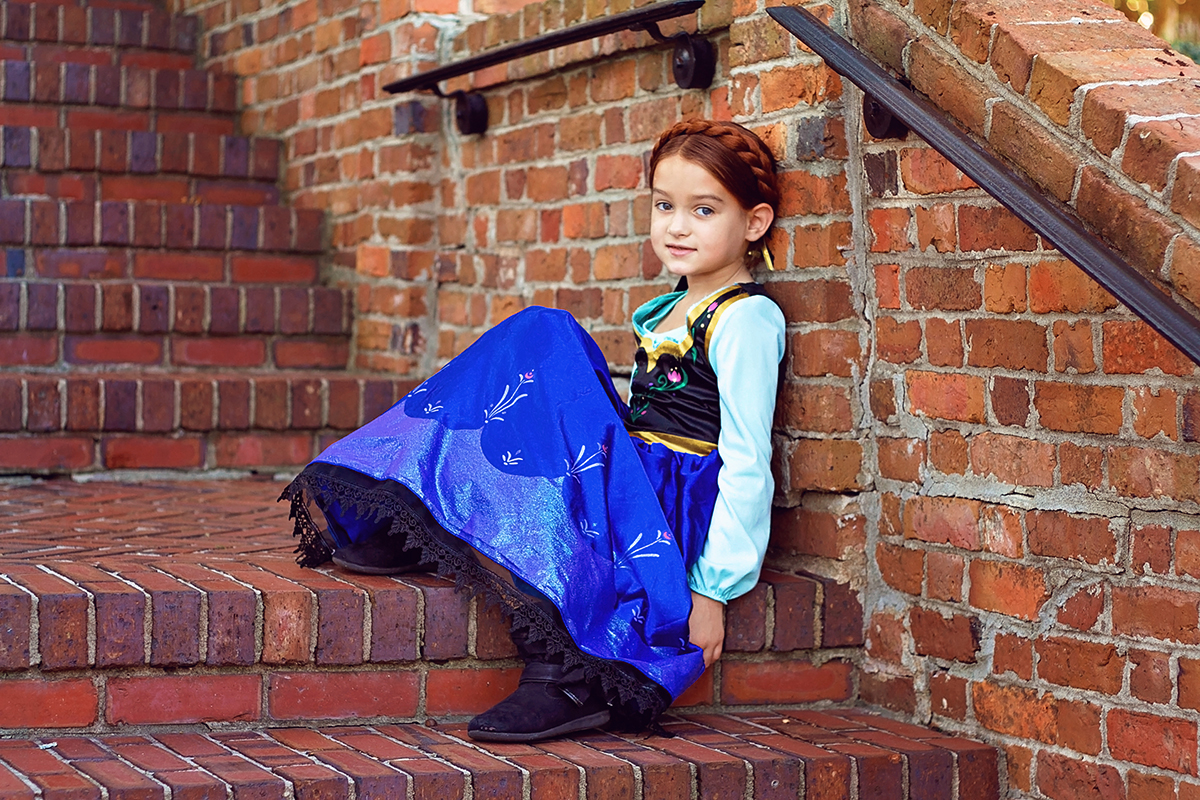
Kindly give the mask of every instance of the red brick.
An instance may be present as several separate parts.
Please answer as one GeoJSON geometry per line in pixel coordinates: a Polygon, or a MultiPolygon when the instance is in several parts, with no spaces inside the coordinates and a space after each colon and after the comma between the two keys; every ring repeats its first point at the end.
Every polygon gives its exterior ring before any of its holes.
{"type": "MultiPolygon", "coordinates": [[[[1166,653],[1137,650],[1130,650],[1129,655],[1131,668],[1130,673],[1130,691],[1133,696],[1146,702],[1165,704],[1170,702],[1172,691],[1170,656],[1166,653]]],[[[1192,693],[1198,688],[1194,683],[1194,663],[1187,659],[1179,659],[1180,687],[1179,706],[1195,708],[1200,698],[1192,693]],[[1188,687],[1185,700],[1185,683],[1188,687]]]]}
{"type": "Polygon", "coordinates": [[[1083,221],[1122,254],[1129,263],[1148,275],[1158,275],[1163,265],[1167,247],[1179,229],[1139,199],[1114,184],[1095,167],[1087,166],[1083,170],[1075,206],[1083,221]]]}
{"type": "Polygon", "coordinates": [[[1101,692],[1111,695],[1119,692],[1122,684],[1125,662],[1118,654],[1115,645],[1097,643],[1058,637],[1036,641],[1035,648],[1038,654],[1038,676],[1050,683],[1101,692]]]}
{"type": "Polygon", "coordinates": [[[1002,675],[1006,672],[1011,672],[1023,680],[1031,680],[1033,672],[1033,650],[1030,642],[1026,637],[1001,633],[997,633],[993,649],[993,665],[992,670],[994,674],[1002,675]]]}
{"type": "Polygon", "coordinates": [[[1112,321],[1103,323],[1103,335],[1102,350],[1105,372],[1111,374],[1144,373],[1156,367],[1171,375],[1192,375],[1196,366],[1182,353],[1146,324],[1139,321],[1112,321]]]}
{"type": "Polygon", "coordinates": [[[913,213],[907,208],[873,208],[868,214],[868,223],[871,229],[873,238],[870,253],[903,252],[911,249],[910,228],[913,213]]]}
{"type": "Polygon", "coordinates": [[[27,680],[0,680],[0,726],[9,729],[32,728],[80,728],[90,726],[96,721],[98,712],[98,695],[91,679],[83,678],[54,681],[36,678],[27,680]]]}
{"type": "Polygon", "coordinates": [[[1060,431],[1105,434],[1117,434],[1122,424],[1123,389],[1119,387],[1047,382],[1036,382],[1034,393],[1034,405],[1039,414],[1041,425],[1046,428],[1060,431]]]}
{"type": "Polygon", "coordinates": [[[992,108],[989,141],[1001,155],[1013,162],[1050,194],[1061,202],[1069,202],[1074,188],[1079,161],[1072,151],[1064,146],[1042,127],[1042,123],[1024,111],[1009,103],[996,103],[992,108]]]}
{"type": "Polygon", "coordinates": [[[1196,107],[1200,102],[1200,93],[1192,82],[1185,80],[1177,80],[1151,85],[1133,85],[1121,84],[1101,86],[1090,89],[1084,97],[1081,125],[1082,131],[1096,149],[1105,155],[1110,155],[1123,139],[1129,114],[1147,117],[1159,117],[1196,107]]]}
{"type": "Polygon", "coordinates": [[[964,251],[986,251],[993,250],[1016,251],[1033,251],[1037,244],[1037,235],[1007,209],[1000,206],[984,207],[965,205],[958,208],[959,247],[964,251]]]}
{"type": "Polygon", "coordinates": [[[876,549],[875,558],[884,581],[894,588],[912,595],[920,595],[923,576],[923,556],[921,551],[892,545],[881,541],[876,549]]]}
{"type": "Polygon", "coordinates": [[[1044,751],[1038,754],[1038,789],[1051,798],[1064,798],[1077,797],[1081,787],[1089,787],[1089,794],[1099,800],[1124,800],[1125,794],[1121,776],[1113,767],[1088,761],[1079,761],[1060,755],[1044,751]]]}
{"type": "Polygon", "coordinates": [[[1098,488],[1102,482],[1103,452],[1097,447],[1082,447],[1065,441],[1059,448],[1060,478],[1063,485],[1081,484],[1091,488],[1098,488]]]}
{"type": "Polygon", "coordinates": [[[789,463],[789,472],[792,489],[833,491],[862,488],[862,447],[858,441],[844,440],[800,439],[794,444],[789,463]]]}
{"type": "Polygon", "coordinates": [[[780,67],[758,74],[762,99],[762,111],[766,113],[803,104],[807,106],[834,99],[841,95],[841,80],[833,71],[823,64],[802,64],[794,67],[780,67]]]}
{"type": "Polygon", "coordinates": [[[1110,710],[1107,719],[1109,748],[1114,758],[1192,775],[1197,775],[1197,726],[1193,721],[1134,712],[1119,708],[1110,710]]]}
{"type": "Polygon", "coordinates": [[[163,348],[161,340],[147,339],[134,335],[117,335],[94,335],[66,336],[64,342],[64,359],[71,364],[118,364],[151,365],[160,364],[163,360],[163,348]]]}
{"type": "Polygon", "coordinates": [[[948,320],[937,318],[928,318],[926,322],[926,347],[929,363],[934,366],[962,367],[964,362],[964,350],[961,326],[958,320],[948,320]]]}
{"type": "Polygon", "coordinates": [[[171,342],[172,359],[174,363],[185,366],[226,367],[246,367],[262,365],[266,359],[266,344],[261,338],[244,337],[239,339],[217,338],[174,338],[171,342]]]}
{"type": "Polygon", "coordinates": [[[924,463],[926,454],[925,442],[915,439],[903,439],[881,438],[877,440],[879,470],[882,477],[918,483],[921,479],[921,468],[924,463]]]}
{"type": "Polygon", "coordinates": [[[927,554],[927,597],[952,602],[960,602],[962,598],[962,585],[964,573],[965,561],[963,557],[952,554],[932,551],[927,554]]]}
{"type": "Polygon", "coordinates": [[[1129,132],[1121,167],[1129,177],[1148,186],[1153,192],[1161,192],[1167,184],[1168,172],[1175,158],[1181,153],[1195,150],[1200,143],[1200,117],[1182,117],[1170,121],[1150,120],[1136,123],[1129,132]]]}
{"type": "Polygon", "coordinates": [[[1031,689],[998,685],[987,682],[977,682],[972,685],[972,696],[976,719],[984,728],[1023,739],[1031,739],[1047,743],[1055,743],[1057,739],[1057,710],[1054,697],[1049,694],[1041,694],[1031,689]]]}
{"type": "Polygon", "coordinates": [[[1036,323],[1024,320],[985,319],[981,320],[966,320],[965,327],[969,365],[981,367],[998,367],[1015,370],[1046,371],[1048,362],[1047,332],[1045,327],[1036,323]]]}
{"type": "Polygon", "coordinates": [[[1045,578],[1041,570],[1016,564],[994,561],[975,560],[968,566],[971,583],[969,602],[972,606],[1028,620],[1035,620],[1043,603],[1048,596],[1045,585],[1045,578]]]}
{"type": "Polygon", "coordinates": [[[984,380],[975,376],[914,371],[905,374],[910,411],[923,416],[969,422],[984,422],[984,380]]]}
{"type": "Polygon", "coordinates": [[[169,724],[207,722],[229,722],[243,720],[258,720],[261,715],[261,678],[256,675],[226,675],[216,676],[180,675],[165,677],[160,676],[148,677],[112,678],[107,682],[106,719],[110,724],[169,724]]]}
{"type": "Polygon", "coordinates": [[[218,255],[188,255],[176,253],[167,254],[149,253],[138,253],[134,260],[134,277],[140,279],[151,279],[181,281],[182,280],[195,281],[218,282],[224,280],[224,258],[218,255]]]}
{"type": "Polygon", "coordinates": [[[1162,51],[1158,49],[1126,49],[1068,53],[1040,53],[1033,67],[1029,87],[1029,98],[1043,109],[1056,124],[1067,125],[1076,90],[1083,84],[1127,80],[1133,74],[1142,79],[1179,77],[1181,66],[1192,66],[1181,59],[1174,65],[1169,58],[1162,58],[1162,51]]]}
{"type": "Polygon", "coordinates": [[[1147,448],[1122,447],[1109,450],[1109,480],[1113,488],[1123,495],[1138,497],[1168,497],[1183,500],[1200,500],[1200,464],[1195,457],[1147,448]]]}
{"type": "Polygon", "coordinates": [[[934,309],[962,311],[979,309],[982,302],[982,292],[973,269],[924,267],[912,267],[905,272],[906,295],[909,303],[915,308],[930,310],[934,309]]]}
{"type": "Polygon", "coordinates": [[[977,619],[953,614],[948,618],[944,617],[938,612],[914,607],[910,612],[910,625],[916,653],[920,655],[927,655],[948,660],[954,660],[966,663],[974,663],[979,645],[977,619]]]}
{"type": "Polygon", "coordinates": [[[1103,610],[1104,602],[1104,594],[1102,588],[1096,584],[1079,590],[1064,603],[1058,614],[1058,623],[1083,631],[1089,631],[1094,628],[1103,610]]]}
{"type": "Polygon", "coordinates": [[[1003,314],[1024,311],[1027,306],[1026,266],[1018,264],[1000,265],[988,265],[985,272],[984,297],[984,308],[990,312],[1003,314]]]}
{"type": "Polygon", "coordinates": [[[1200,621],[1197,610],[1200,603],[1200,594],[1156,586],[1147,585],[1132,587],[1112,586],[1112,624],[1114,634],[1136,636],[1175,641],[1185,644],[1200,644],[1200,621]]]}
{"type": "Polygon", "coordinates": [[[105,466],[110,469],[152,469],[156,468],[177,469],[199,468],[204,466],[204,451],[203,440],[195,438],[133,437],[105,438],[102,445],[102,456],[105,466]]]}
{"type": "Polygon", "coordinates": [[[76,437],[42,437],[35,439],[0,439],[0,469],[21,470],[44,470],[56,471],[85,469],[93,464],[93,443],[90,438],[76,437]]]}
{"type": "Polygon", "coordinates": [[[317,279],[317,266],[314,258],[302,256],[236,256],[231,259],[231,270],[232,280],[237,283],[299,283],[310,284],[317,279]]]}
{"type": "Polygon", "coordinates": [[[910,46],[908,75],[914,87],[962,124],[975,133],[982,134],[987,94],[963,69],[935,50],[933,45],[918,39],[910,46]]]}
{"type": "Polygon", "coordinates": [[[1053,444],[1039,442],[1034,439],[984,432],[972,438],[970,444],[972,471],[979,475],[992,475],[1005,482],[1023,486],[1039,486],[1048,487],[1054,485],[1055,451],[1053,444]]]}
{"type": "Polygon", "coordinates": [[[426,712],[433,715],[454,714],[478,714],[504,699],[516,689],[520,674],[520,669],[445,669],[429,670],[426,681],[426,712]]]}
{"type": "Polygon", "coordinates": [[[875,335],[880,358],[890,363],[903,364],[915,362],[921,357],[922,330],[919,320],[899,321],[892,317],[881,317],[877,320],[875,335]]]}
{"type": "Polygon", "coordinates": [[[728,704],[757,704],[811,702],[819,700],[843,701],[849,698],[852,666],[844,661],[830,661],[818,667],[792,661],[778,662],[730,662],[723,664],[721,679],[721,702],[728,704]]]}
{"type": "Polygon", "coordinates": [[[1008,507],[983,505],[980,512],[979,533],[981,546],[984,550],[1013,558],[1020,558],[1023,554],[1021,518],[1008,507]]]}
{"type": "Polygon", "coordinates": [[[276,367],[282,369],[345,369],[349,358],[349,343],[345,340],[310,339],[302,340],[277,341],[274,346],[274,359],[276,367]]]}
{"type": "Polygon", "coordinates": [[[979,521],[980,505],[978,501],[944,497],[925,497],[917,496],[905,502],[904,527],[905,538],[940,544],[947,544],[967,550],[979,550],[979,521]]]}
{"type": "Polygon", "coordinates": [[[1109,519],[1102,517],[1076,517],[1064,512],[1042,511],[1031,511],[1026,517],[1031,552],[1038,555],[1078,559],[1092,564],[1115,563],[1117,540],[1109,519]]]}
{"type": "Polygon", "coordinates": [[[969,463],[968,454],[968,447],[965,437],[957,430],[939,431],[930,432],[929,447],[929,456],[930,464],[936,469],[947,474],[965,474],[969,463]]]}

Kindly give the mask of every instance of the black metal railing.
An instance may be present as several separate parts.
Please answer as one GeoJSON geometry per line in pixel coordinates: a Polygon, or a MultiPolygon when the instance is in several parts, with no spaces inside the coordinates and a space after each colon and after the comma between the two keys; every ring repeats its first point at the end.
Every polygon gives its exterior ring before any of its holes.
{"type": "Polygon", "coordinates": [[[874,135],[904,135],[904,126],[921,136],[925,141],[1191,359],[1200,365],[1200,321],[1087,229],[1071,209],[1047,198],[1042,192],[945,119],[944,115],[929,103],[921,99],[806,10],[792,7],[768,8],[771,17],[826,61],[827,65],[865,91],[864,112],[874,135]]]}
{"type": "Polygon", "coordinates": [[[681,33],[671,37],[664,36],[658,27],[658,22],[690,14],[704,5],[705,0],[671,0],[590,21],[482,53],[385,85],[383,89],[391,93],[426,90],[443,97],[453,97],[456,101],[456,119],[459,130],[464,134],[483,133],[487,127],[487,107],[482,95],[460,91],[444,94],[438,85],[443,81],[537,53],[626,30],[647,31],[656,41],[673,43],[674,47],[672,66],[676,83],[682,88],[708,88],[715,70],[715,59],[711,44],[702,37],[681,33]]]}

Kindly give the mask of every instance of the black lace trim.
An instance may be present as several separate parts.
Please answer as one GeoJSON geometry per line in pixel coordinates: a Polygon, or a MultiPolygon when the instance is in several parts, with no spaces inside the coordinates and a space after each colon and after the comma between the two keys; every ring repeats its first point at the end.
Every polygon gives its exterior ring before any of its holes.
{"type": "MultiPolygon", "coordinates": [[[[543,642],[551,653],[561,655],[565,669],[581,668],[588,679],[598,679],[606,701],[612,706],[617,724],[637,731],[653,725],[671,702],[670,694],[627,663],[595,657],[580,650],[563,627],[541,605],[477,562],[472,548],[440,527],[422,506],[418,512],[404,498],[412,492],[396,481],[377,481],[350,469],[319,463],[311,464],[284,489],[279,499],[290,501],[289,518],[295,521],[297,563],[303,567],[315,567],[331,559],[332,552],[322,539],[306,505],[310,498],[322,507],[334,499],[357,519],[370,518],[379,523],[390,517],[389,535],[402,535],[405,549],[420,549],[422,562],[435,564],[438,576],[454,579],[456,590],[482,597],[488,604],[499,604],[512,620],[513,633],[524,632],[529,643],[543,642]]],[[[421,504],[414,494],[412,502],[421,504]]]]}

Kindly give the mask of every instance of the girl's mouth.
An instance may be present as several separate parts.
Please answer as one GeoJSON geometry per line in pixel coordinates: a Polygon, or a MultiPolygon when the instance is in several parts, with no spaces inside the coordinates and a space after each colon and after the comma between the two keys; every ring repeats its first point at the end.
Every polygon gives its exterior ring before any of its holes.
{"type": "Polygon", "coordinates": [[[666,248],[671,255],[675,257],[683,257],[696,250],[693,248],[689,248],[677,245],[667,245],[666,248]]]}

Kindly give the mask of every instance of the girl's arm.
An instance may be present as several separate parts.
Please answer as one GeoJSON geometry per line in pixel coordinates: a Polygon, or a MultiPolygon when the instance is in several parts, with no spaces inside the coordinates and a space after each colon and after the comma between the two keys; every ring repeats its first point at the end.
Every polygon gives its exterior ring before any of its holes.
{"type": "Polygon", "coordinates": [[[780,364],[785,344],[784,318],[778,307],[767,297],[755,296],[734,303],[722,316],[709,341],[709,357],[717,376],[720,399],[721,428],[717,447],[723,463],[718,476],[718,493],[705,547],[689,574],[689,583],[693,592],[723,603],[752,589],[757,581],[769,538],[771,504],[775,485],[771,472],[771,434],[780,364]]]}

